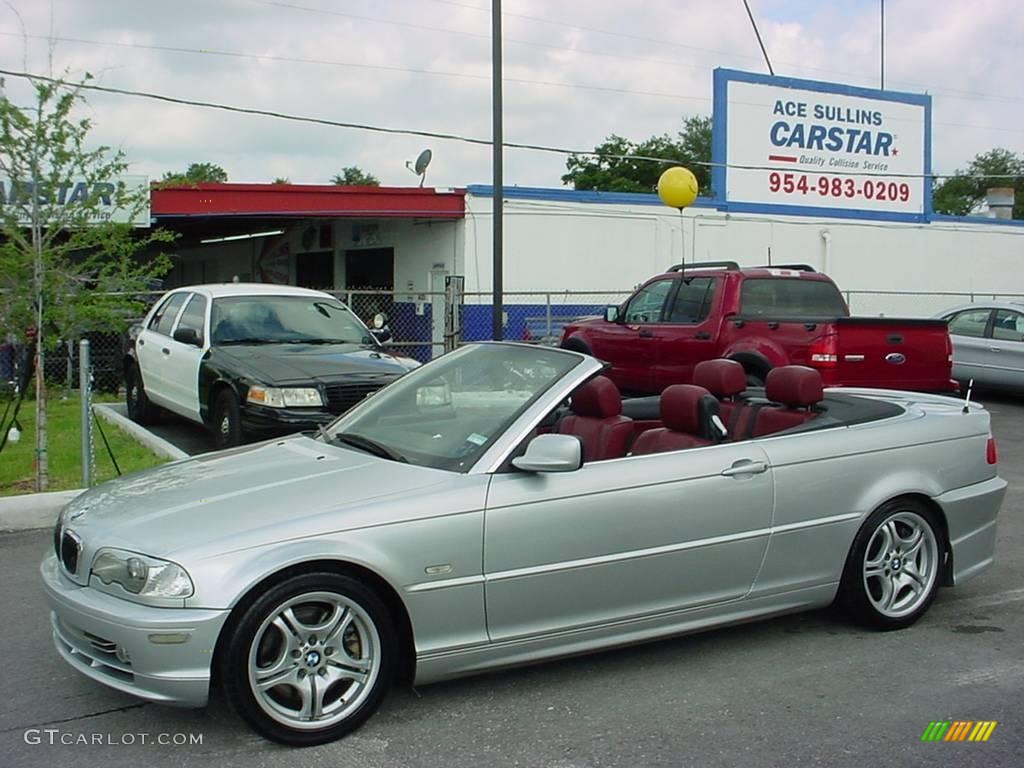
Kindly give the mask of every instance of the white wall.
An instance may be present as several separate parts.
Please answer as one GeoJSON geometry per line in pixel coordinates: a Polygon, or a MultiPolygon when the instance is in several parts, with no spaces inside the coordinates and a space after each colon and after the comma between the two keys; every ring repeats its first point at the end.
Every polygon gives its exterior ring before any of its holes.
{"type": "MultiPolygon", "coordinates": [[[[690,208],[682,214],[662,206],[518,199],[505,201],[504,285],[506,291],[623,291],[681,261],[680,224],[685,228],[685,262],[731,260],[743,265],[767,264],[769,247],[773,263],[807,263],[828,273],[844,291],[965,294],[961,296],[850,296],[852,310],[864,314],[897,313],[926,316],[966,300],[966,294],[1024,294],[1024,227],[991,223],[938,221],[922,224],[802,217],[771,217],[749,214],[726,214],[710,208],[690,208]]],[[[467,194],[465,269],[467,291],[491,291],[492,199],[467,194]]]]}

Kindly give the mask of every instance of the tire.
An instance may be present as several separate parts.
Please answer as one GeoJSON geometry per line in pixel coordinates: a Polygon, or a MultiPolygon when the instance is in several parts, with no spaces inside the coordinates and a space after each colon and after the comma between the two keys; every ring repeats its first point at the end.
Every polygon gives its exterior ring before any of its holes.
{"type": "Polygon", "coordinates": [[[358,727],[377,709],[393,680],[397,664],[398,642],[393,620],[383,601],[362,583],[341,574],[322,572],[294,576],[264,592],[244,613],[228,637],[222,655],[222,678],[230,705],[263,737],[290,746],[312,746],[333,741],[358,727]]]}
{"type": "Polygon", "coordinates": [[[159,416],[159,409],[151,402],[146,395],[143,382],[137,366],[131,365],[126,367],[125,376],[126,401],[128,414],[131,420],[141,425],[150,425],[157,421],[159,416]]]}
{"type": "Polygon", "coordinates": [[[587,344],[575,338],[572,338],[565,341],[561,346],[562,348],[588,355],[593,355],[587,344]]]}
{"type": "Polygon", "coordinates": [[[764,388],[767,375],[767,370],[749,368],[745,366],[746,380],[746,384],[747,388],[764,388]]]}
{"type": "Polygon", "coordinates": [[[242,435],[239,400],[236,394],[232,390],[225,388],[219,391],[215,398],[211,423],[213,434],[214,443],[217,449],[222,449],[237,446],[242,442],[242,435]]]}
{"type": "Polygon", "coordinates": [[[895,499],[884,504],[869,516],[855,538],[845,565],[839,591],[839,601],[850,615],[861,624],[880,630],[893,630],[909,627],[925,613],[934,599],[941,581],[946,544],[942,528],[938,523],[935,514],[921,502],[910,499],[895,499]]]}

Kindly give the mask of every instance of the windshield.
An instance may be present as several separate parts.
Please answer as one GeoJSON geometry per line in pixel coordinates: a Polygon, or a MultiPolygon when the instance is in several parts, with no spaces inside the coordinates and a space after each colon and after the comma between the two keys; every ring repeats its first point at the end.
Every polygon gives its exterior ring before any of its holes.
{"type": "Polygon", "coordinates": [[[577,356],[549,349],[485,344],[468,346],[448,354],[408,374],[374,395],[333,424],[324,437],[333,442],[394,460],[455,471],[466,472],[493,442],[534,402],[583,360],[577,356]]]}
{"type": "Polygon", "coordinates": [[[227,297],[214,299],[211,314],[211,344],[218,345],[237,343],[341,343],[367,345],[375,344],[370,333],[354,314],[338,300],[313,296],[276,296],[259,295],[227,297]]]}

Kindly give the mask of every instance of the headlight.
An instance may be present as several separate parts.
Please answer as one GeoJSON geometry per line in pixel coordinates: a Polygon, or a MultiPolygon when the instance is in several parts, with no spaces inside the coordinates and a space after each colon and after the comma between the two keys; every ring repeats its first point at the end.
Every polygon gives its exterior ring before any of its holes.
{"type": "Polygon", "coordinates": [[[293,407],[319,407],[324,405],[320,392],[315,388],[286,388],[251,386],[248,391],[247,401],[253,403],[276,408],[293,407]]]}
{"type": "Polygon", "coordinates": [[[194,590],[190,577],[181,567],[174,563],[122,550],[104,549],[95,556],[90,574],[108,586],[117,582],[127,592],[144,597],[163,598],[186,598],[192,595],[194,590]]]}

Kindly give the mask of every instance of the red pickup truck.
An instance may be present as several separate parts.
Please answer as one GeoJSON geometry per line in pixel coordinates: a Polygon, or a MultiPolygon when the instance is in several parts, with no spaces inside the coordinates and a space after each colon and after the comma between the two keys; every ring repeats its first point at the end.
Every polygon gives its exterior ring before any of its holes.
{"type": "Polygon", "coordinates": [[[945,320],[851,317],[842,295],[830,278],[806,265],[741,268],[734,262],[709,262],[675,267],[643,284],[623,305],[606,308],[604,318],[582,318],[563,327],[561,346],[594,355],[612,365],[607,374],[626,393],[658,393],[670,384],[690,382],[694,365],[704,360],[722,357],[742,362],[751,386],[761,386],[770,368],[791,364],[808,365],[820,371],[825,386],[854,386],[956,393],[958,385],[951,377],[951,342],[945,320]]]}

